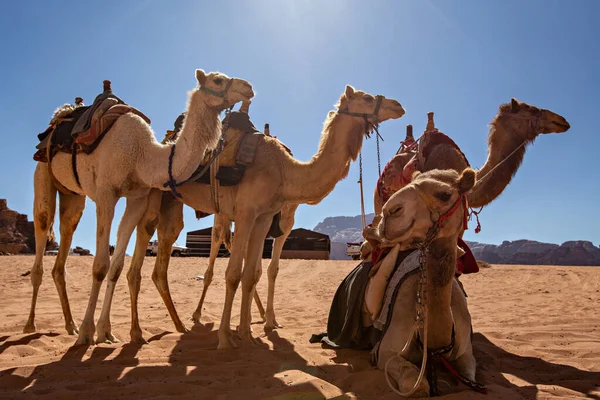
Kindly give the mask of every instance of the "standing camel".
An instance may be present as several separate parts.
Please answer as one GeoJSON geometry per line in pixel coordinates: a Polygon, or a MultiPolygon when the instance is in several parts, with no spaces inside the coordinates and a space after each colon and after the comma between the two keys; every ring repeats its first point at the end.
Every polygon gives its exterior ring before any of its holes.
{"type": "MultiPolygon", "coordinates": [[[[265,136],[259,142],[253,164],[247,167],[243,180],[236,186],[224,186],[219,189],[218,210],[213,201],[210,184],[188,183],[178,188],[184,204],[210,214],[220,213],[226,218],[235,222],[236,230],[226,274],[226,297],[219,329],[219,349],[238,347],[232,336],[230,324],[233,301],[237,288],[242,280],[242,306],[238,334],[241,339],[252,343],[250,307],[256,284],[260,278],[262,270],[259,260],[264,241],[274,215],[287,203],[299,204],[304,203],[317,204],[332,191],[338,181],[347,175],[351,161],[355,160],[362,146],[363,137],[371,128],[372,124],[402,117],[405,111],[398,101],[379,96],[374,96],[347,86],[338,103],[338,110],[329,112],[325,122],[318,152],[308,163],[295,160],[278,140],[265,136]]],[[[187,331],[174,308],[168,287],[167,274],[171,246],[183,228],[183,204],[172,196],[162,196],[161,200],[157,192],[156,201],[150,200],[151,204],[140,222],[141,226],[154,227],[158,224],[158,252],[152,277],[178,331],[187,331]]],[[[145,252],[145,244],[148,230],[138,228],[134,256],[128,276],[132,300],[132,340],[143,341],[137,317],[137,301],[133,301],[139,290],[140,270],[145,252]]]]}
{"type": "MultiPolygon", "coordinates": [[[[217,72],[207,74],[201,70],[196,70],[196,78],[200,87],[189,92],[188,117],[178,140],[174,145],[163,145],[158,143],[150,126],[138,116],[131,114],[120,116],[92,154],[79,154],[76,168],[82,185],[78,185],[72,168],[70,155],[59,153],[55,156],[50,167],[59,184],[78,195],[61,197],[61,237],[63,232],[63,221],[66,240],[62,239],[54,274],[68,329],[74,325],[68,305],[64,277],[64,265],[72,236],[82,212],[86,195],[96,203],[97,219],[96,255],[94,259],[92,286],[87,310],[79,332],[77,344],[91,344],[95,333],[94,316],[101,285],[107,274],[109,278],[102,312],[98,324],[98,342],[116,342],[111,330],[109,312],[115,286],[123,266],[125,251],[132,233],[147,207],[150,190],[154,187],[164,189],[165,182],[185,180],[196,170],[206,151],[216,146],[220,133],[219,113],[224,109],[240,101],[246,101],[254,96],[252,86],[242,79],[229,77],[217,72]],[[126,208],[118,229],[116,248],[111,261],[109,253],[109,237],[116,203],[120,197],[127,197],[126,208]]],[[[38,163],[34,177],[34,222],[36,234],[36,260],[31,270],[33,292],[31,312],[25,330],[35,330],[34,319],[35,304],[43,272],[42,257],[48,231],[54,216],[56,189],[52,182],[47,168],[38,163]]]]}

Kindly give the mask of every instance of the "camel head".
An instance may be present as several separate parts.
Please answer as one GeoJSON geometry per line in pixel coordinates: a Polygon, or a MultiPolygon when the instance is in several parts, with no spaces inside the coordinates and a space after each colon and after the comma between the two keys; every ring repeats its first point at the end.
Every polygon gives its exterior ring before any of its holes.
{"type": "Polygon", "coordinates": [[[497,119],[508,125],[514,132],[528,132],[531,138],[539,134],[560,133],[567,131],[570,127],[570,125],[565,118],[549,110],[538,108],[513,98],[511,102],[501,105],[497,119]]]}
{"type": "Polygon", "coordinates": [[[392,119],[397,119],[401,117],[405,114],[405,110],[399,102],[393,99],[388,99],[381,95],[375,96],[365,92],[355,89],[351,86],[347,85],[344,94],[340,97],[338,107],[340,113],[348,114],[357,118],[362,123],[366,117],[372,123],[377,123],[392,119]]]}
{"type": "Polygon", "coordinates": [[[467,168],[460,174],[453,170],[433,170],[422,173],[415,172],[412,182],[391,196],[389,200],[383,206],[381,219],[378,226],[378,234],[382,242],[387,245],[399,244],[402,250],[413,248],[429,239],[456,236],[464,230],[464,221],[466,210],[464,196],[474,187],[476,174],[473,169],[467,168]],[[430,230],[437,223],[439,229],[434,237],[428,237],[430,230]]]}
{"type": "Polygon", "coordinates": [[[196,78],[200,87],[196,92],[196,95],[201,96],[208,105],[221,109],[229,108],[239,102],[249,102],[254,96],[254,92],[250,83],[240,78],[231,78],[224,74],[219,72],[213,72],[207,73],[200,69],[196,69],[196,78]]]}

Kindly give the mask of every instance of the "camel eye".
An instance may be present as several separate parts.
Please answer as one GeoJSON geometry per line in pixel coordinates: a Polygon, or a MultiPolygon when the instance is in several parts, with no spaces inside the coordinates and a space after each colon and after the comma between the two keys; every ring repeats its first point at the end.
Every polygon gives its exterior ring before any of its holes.
{"type": "Polygon", "coordinates": [[[404,206],[401,205],[397,206],[390,210],[390,215],[391,215],[395,214],[399,212],[404,208],[402,207],[404,206]]]}
{"type": "Polygon", "coordinates": [[[365,96],[364,95],[364,100],[367,102],[371,102],[375,99],[371,96],[367,96],[369,95],[365,96]]]}
{"type": "Polygon", "coordinates": [[[217,85],[221,85],[223,81],[223,79],[221,78],[216,78],[215,77],[214,82],[217,85]]]}
{"type": "Polygon", "coordinates": [[[443,202],[448,202],[453,194],[446,192],[436,192],[435,195],[436,198],[443,202]]]}

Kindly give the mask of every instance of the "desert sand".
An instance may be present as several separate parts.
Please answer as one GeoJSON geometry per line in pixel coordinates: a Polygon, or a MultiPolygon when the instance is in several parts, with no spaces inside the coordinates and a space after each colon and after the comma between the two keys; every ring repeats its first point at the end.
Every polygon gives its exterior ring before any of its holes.
{"type": "MultiPolygon", "coordinates": [[[[216,351],[218,325],[224,297],[224,272],[227,260],[218,260],[215,278],[207,296],[201,325],[193,326],[190,318],[202,289],[202,282],[194,278],[205,271],[207,258],[174,258],[170,268],[170,286],[178,310],[191,329],[190,333],[177,333],[150,278],[154,259],[146,258],[140,300],[140,319],[148,345],[129,345],[129,297],[125,273],[121,276],[113,305],[113,333],[121,340],[120,344],[72,347],[76,338],[66,334],[58,297],[50,274],[55,257],[46,257],[44,278],[38,302],[37,320],[38,334],[22,334],[27,317],[31,293],[29,276],[20,276],[31,268],[32,256],[0,257],[0,398],[94,399],[287,399],[397,399],[387,386],[382,372],[371,366],[368,352],[347,350],[337,351],[308,342],[310,335],[325,330],[330,302],[339,283],[357,263],[352,261],[282,260],[276,291],[277,320],[285,327],[265,336],[257,310],[253,307],[254,332],[263,344],[254,347],[246,346],[237,350],[216,351]]],[[[474,393],[459,385],[460,392],[442,397],[449,399],[499,399],[600,398],[600,267],[493,266],[462,278],[473,319],[475,356],[478,363],[477,379],[488,386],[488,396],[474,393]]],[[[79,324],[84,313],[90,288],[92,257],[69,257],[67,283],[74,317],[79,324]]],[[[266,275],[265,271],[257,291],[266,302],[266,275]]],[[[234,308],[233,322],[239,320],[239,293],[234,308]]]]}

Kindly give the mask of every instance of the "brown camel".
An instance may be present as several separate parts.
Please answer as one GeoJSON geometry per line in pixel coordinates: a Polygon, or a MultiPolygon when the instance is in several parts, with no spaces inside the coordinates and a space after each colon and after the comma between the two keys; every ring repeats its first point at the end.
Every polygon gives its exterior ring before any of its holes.
{"type": "MultiPolygon", "coordinates": [[[[491,122],[488,138],[488,157],[483,166],[477,170],[477,183],[467,196],[469,207],[478,208],[485,206],[498,197],[510,182],[520,167],[527,147],[541,134],[566,132],[570,127],[569,123],[561,116],[549,110],[538,108],[513,98],[510,102],[500,105],[498,113],[491,122]]],[[[402,175],[406,175],[405,167],[416,157],[415,163],[407,166],[423,172],[435,169],[453,169],[460,172],[470,165],[458,146],[450,140],[439,140],[441,135],[428,135],[428,131],[437,133],[430,113],[427,127],[417,153],[410,152],[397,154],[391,160],[393,175],[387,183],[387,198],[376,188],[374,195],[375,212],[376,216],[371,227],[367,227],[364,236],[369,237],[377,225],[380,215],[381,207],[392,193],[406,184],[406,179],[402,180],[402,175]]],[[[371,246],[366,241],[361,250],[361,258],[366,259],[370,253],[371,246]]]]}
{"type": "MultiPolygon", "coordinates": [[[[212,185],[197,183],[187,183],[179,188],[183,203],[193,208],[211,214],[219,213],[235,223],[235,237],[226,273],[226,297],[218,336],[220,349],[238,347],[233,338],[230,325],[232,304],[238,285],[242,281],[242,304],[238,336],[243,340],[252,342],[250,307],[256,285],[262,273],[262,267],[259,259],[264,240],[274,215],[287,203],[318,203],[332,191],[338,181],[347,175],[351,161],[355,160],[362,146],[363,137],[373,124],[402,117],[405,111],[398,101],[379,96],[374,96],[347,86],[339,101],[337,111],[330,111],[326,120],[318,152],[309,162],[301,162],[294,159],[278,140],[268,137],[262,138],[258,146],[254,163],[247,168],[243,179],[238,186],[219,187],[218,203],[215,204],[212,185]]],[[[139,291],[140,271],[148,235],[158,223],[158,237],[159,247],[153,274],[153,279],[169,311],[176,328],[180,331],[187,330],[178,316],[170,295],[167,279],[167,272],[171,246],[183,228],[183,204],[172,196],[161,196],[158,192],[156,201],[150,200],[152,206],[147,209],[140,225],[146,229],[137,229],[136,248],[128,276],[132,300],[132,319],[137,319],[137,302],[133,301],[139,291]]],[[[142,340],[138,321],[132,321],[132,340],[142,340]]]]}

